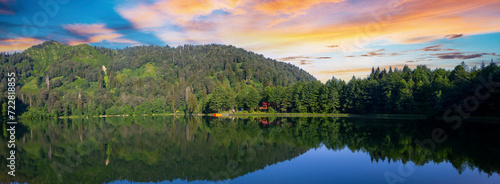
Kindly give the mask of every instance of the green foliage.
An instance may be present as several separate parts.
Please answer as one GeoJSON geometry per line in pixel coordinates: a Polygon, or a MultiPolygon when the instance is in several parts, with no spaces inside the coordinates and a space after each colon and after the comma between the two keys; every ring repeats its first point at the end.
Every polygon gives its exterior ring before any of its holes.
{"type": "Polygon", "coordinates": [[[111,107],[105,110],[105,114],[110,115],[118,115],[121,113],[119,112],[120,108],[119,110],[120,107],[114,105],[114,106],[111,107]]]}
{"type": "Polygon", "coordinates": [[[248,109],[254,111],[252,110],[258,107],[258,104],[261,98],[259,92],[253,87],[249,87],[248,93],[246,95],[244,99],[245,103],[244,103],[248,109]]]}
{"type": "Polygon", "coordinates": [[[125,106],[121,106],[119,110],[119,114],[127,115],[132,116],[134,113],[132,107],[129,105],[123,105],[125,106]]]}
{"type": "Polygon", "coordinates": [[[187,106],[188,113],[191,114],[197,111],[198,107],[198,102],[197,98],[193,93],[189,92],[187,106]]]}
{"type": "MultiPolygon", "coordinates": [[[[0,60],[0,73],[15,72],[18,77],[17,83],[21,104],[34,110],[19,110],[32,117],[80,115],[89,116],[109,114],[145,114],[179,112],[192,113],[206,113],[233,110],[256,111],[261,103],[270,104],[271,108],[280,113],[292,112],[301,113],[392,113],[437,115],[475,93],[475,89],[491,76],[493,81],[500,81],[500,68],[494,63],[487,66],[469,68],[464,62],[450,71],[439,69],[432,70],[424,66],[418,66],[413,70],[406,66],[401,69],[373,69],[371,74],[365,79],[354,78],[347,82],[333,78],[323,85],[306,72],[292,65],[265,58],[260,55],[230,46],[218,45],[187,45],[176,47],[141,46],[116,50],[86,45],[68,46],[52,41],[31,47],[22,53],[2,54],[0,60]],[[48,78],[50,89],[46,87],[46,76],[48,78]]],[[[495,116],[500,107],[498,91],[492,90],[490,95],[473,114],[495,116]]],[[[6,94],[7,86],[6,75],[0,75],[0,92],[6,94]]],[[[7,102],[3,95],[0,102],[7,102]]]]}
{"type": "Polygon", "coordinates": [[[36,78],[32,76],[25,80],[28,81],[21,89],[22,92],[28,95],[36,95],[39,91],[39,90],[36,83],[37,83],[37,78],[36,78]]]}
{"type": "Polygon", "coordinates": [[[41,119],[50,117],[52,116],[48,114],[42,110],[35,108],[31,108],[21,116],[23,117],[21,118],[32,119],[41,119]]]}
{"type": "Polygon", "coordinates": [[[149,101],[144,101],[141,105],[137,106],[136,106],[134,111],[135,113],[140,115],[145,114],[152,114],[153,112],[153,104],[149,101]]]}
{"type": "Polygon", "coordinates": [[[60,79],[58,78],[56,79],[54,79],[53,86],[55,88],[63,86],[62,85],[62,83],[60,79]]]}
{"type": "Polygon", "coordinates": [[[229,109],[233,107],[233,101],[234,101],[232,97],[233,95],[231,89],[226,86],[222,85],[218,85],[214,90],[214,91],[208,99],[208,109],[212,111],[213,112],[221,112],[229,109]]]}
{"type": "MultiPolygon", "coordinates": [[[[401,70],[397,69],[387,71],[378,69],[373,71],[367,79],[352,78],[348,83],[334,78],[323,85],[317,81],[307,82],[298,82],[286,87],[265,87],[262,92],[261,103],[270,103],[272,108],[285,112],[308,113],[352,113],[409,114],[442,115],[447,108],[452,108],[454,104],[462,103],[464,99],[476,95],[475,89],[483,85],[485,79],[489,78],[493,81],[500,81],[500,68],[495,63],[481,69],[468,69],[463,63],[451,71],[440,69],[431,70],[424,66],[418,66],[413,70],[406,67],[401,70]]],[[[472,113],[476,115],[487,116],[496,116],[495,109],[500,110],[495,104],[500,104],[498,90],[492,92],[487,101],[482,101],[478,109],[472,113]]]]}
{"type": "MultiPolygon", "coordinates": [[[[231,46],[217,45],[187,45],[174,48],[170,47],[144,46],[113,50],[100,47],[93,47],[86,44],[71,46],[64,45],[54,41],[49,41],[28,49],[21,53],[9,54],[2,54],[0,60],[0,73],[15,72],[18,77],[19,96],[26,96],[21,99],[24,104],[47,114],[60,116],[65,115],[83,115],[88,116],[108,114],[133,114],[136,108],[136,114],[164,113],[179,110],[189,113],[199,113],[209,104],[218,108],[210,107],[211,111],[229,110],[238,107],[242,108],[257,107],[260,97],[260,93],[254,91],[261,91],[263,86],[287,86],[299,81],[311,81],[316,79],[306,72],[292,65],[265,58],[260,55],[231,46]],[[218,89],[219,94],[212,94],[217,86],[223,86],[224,90],[218,89]],[[246,98],[246,91],[252,91],[250,98],[246,98]],[[48,77],[50,89],[46,87],[46,77],[48,77]],[[186,88],[190,89],[190,93],[185,93],[186,88]],[[209,96],[214,96],[210,102],[209,96]]],[[[0,92],[6,93],[6,75],[1,75],[0,92]]]]}
{"type": "Polygon", "coordinates": [[[269,108],[268,108],[267,112],[270,113],[276,113],[276,111],[271,107],[269,108]]]}
{"type": "Polygon", "coordinates": [[[6,117],[7,115],[7,103],[3,102],[5,103],[2,103],[1,112],[2,117],[6,117]]]}

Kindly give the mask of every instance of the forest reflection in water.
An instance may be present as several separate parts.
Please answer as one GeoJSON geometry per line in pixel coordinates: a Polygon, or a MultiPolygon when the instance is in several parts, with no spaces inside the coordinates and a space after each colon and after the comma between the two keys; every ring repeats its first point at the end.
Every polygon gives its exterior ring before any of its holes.
{"type": "MultiPolygon", "coordinates": [[[[457,130],[451,129],[449,124],[434,121],[392,120],[382,119],[315,117],[283,118],[274,117],[256,118],[225,118],[170,116],[156,116],[152,117],[121,117],[78,119],[25,120],[17,131],[18,168],[15,178],[8,176],[6,167],[0,167],[0,182],[55,183],[105,183],[121,180],[140,182],[152,182],[182,180],[189,181],[217,181],[237,178],[281,162],[293,159],[312,149],[323,147],[329,150],[339,151],[347,149],[369,155],[372,163],[385,162],[410,162],[418,166],[425,166],[431,163],[450,162],[459,174],[467,168],[476,169],[485,174],[497,176],[500,172],[500,134],[500,125],[485,123],[465,123],[457,130]],[[443,143],[436,144],[433,152],[418,145],[415,140],[422,141],[431,138],[431,134],[435,128],[442,128],[447,138],[443,143]]],[[[4,125],[0,144],[7,145],[6,128],[4,125]]],[[[4,159],[8,156],[7,147],[1,146],[0,153],[4,159]]],[[[7,165],[6,160],[1,158],[0,165],[7,165]]]]}

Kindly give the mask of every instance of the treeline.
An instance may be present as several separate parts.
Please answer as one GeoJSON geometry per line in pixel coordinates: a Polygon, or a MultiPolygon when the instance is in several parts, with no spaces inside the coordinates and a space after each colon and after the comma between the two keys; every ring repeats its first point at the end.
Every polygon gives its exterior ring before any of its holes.
{"type": "Polygon", "coordinates": [[[323,84],[306,72],[292,65],[265,58],[260,55],[230,46],[212,44],[199,46],[188,45],[176,47],[142,46],[116,50],[86,45],[68,46],[52,41],[31,48],[21,53],[11,54],[2,54],[0,60],[1,67],[0,100],[2,113],[6,113],[7,72],[15,72],[18,77],[16,90],[19,103],[17,111],[23,113],[24,118],[39,118],[75,115],[79,116],[137,114],[182,113],[188,114],[242,111],[246,112],[263,111],[275,113],[364,113],[441,115],[448,109],[463,116],[471,114],[482,116],[495,116],[498,111],[499,99],[496,81],[500,81],[500,69],[495,63],[483,64],[479,67],[469,67],[463,62],[452,70],[438,69],[429,69],[424,65],[418,66],[413,70],[406,66],[401,69],[387,69],[373,68],[371,73],[366,79],[354,78],[347,82],[334,78],[323,84]]]}
{"type": "Polygon", "coordinates": [[[366,79],[352,78],[348,83],[334,78],[323,84],[317,81],[305,82],[299,82],[287,87],[266,87],[261,90],[248,86],[233,92],[230,88],[218,87],[208,100],[207,112],[213,112],[226,110],[234,108],[252,111],[264,103],[272,104],[268,112],[320,113],[351,113],[364,114],[368,113],[403,114],[441,115],[447,110],[464,115],[496,116],[499,111],[500,100],[499,95],[500,68],[493,62],[487,66],[483,64],[480,68],[476,67],[470,68],[463,62],[452,70],[438,69],[431,70],[424,65],[417,66],[413,71],[407,65],[402,69],[387,69],[374,68],[366,79]]]}

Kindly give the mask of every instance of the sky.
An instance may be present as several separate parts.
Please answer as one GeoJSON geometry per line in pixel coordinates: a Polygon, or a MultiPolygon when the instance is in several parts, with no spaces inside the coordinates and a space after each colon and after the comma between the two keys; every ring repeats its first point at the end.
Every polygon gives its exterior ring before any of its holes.
{"type": "Polygon", "coordinates": [[[0,52],[20,52],[34,45],[50,40],[54,40],[68,45],[87,44],[112,48],[120,48],[141,45],[177,46],[187,44],[209,44],[214,43],[231,45],[261,54],[266,57],[293,64],[305,70],[323,82],[333,77],[348,80],[355,76],[362,79],[370,73],[372,67],[389,68],[402,68],[405,64],[412,68],[418,65],[426,65],[431,68],[440,68],[451,69],[463,61],[470,66],[493,62],[500,62],[500,0],[302,0],[141,0],[137,1],[117,0],[0,0],[0,52]]]}

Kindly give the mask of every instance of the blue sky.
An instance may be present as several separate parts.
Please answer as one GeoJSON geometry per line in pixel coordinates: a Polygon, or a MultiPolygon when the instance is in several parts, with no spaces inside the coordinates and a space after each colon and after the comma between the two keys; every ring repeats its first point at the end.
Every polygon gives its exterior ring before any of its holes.
{"type": "Polygon", "coordinates": [[[324,82],[334,76],[348,81],[354,75],[358,77],[366,77],[373,67],[390,68],[400,68],[405,65],[414,66],[424,64],[432,68],[438,67],[450,69],[462,61],[469,65],[477,65],[482,62],[500,62],[498,45],[500,38],[500,0],[444,0],[438,1],[420,0],[354,1],[350,0],[180,0],[108,1],[42,0],[38,1],[0,0],[0,52],[20,52],[32,46],[48,40],[55,40],[68,45],[87,44],[112,48],[123,48],[128,46],[147,45],[174,46],[186,44],[207,44],[214,43],[234,45],[263,55],[267,57],[294,64],[302,68],[324,82]]]}

